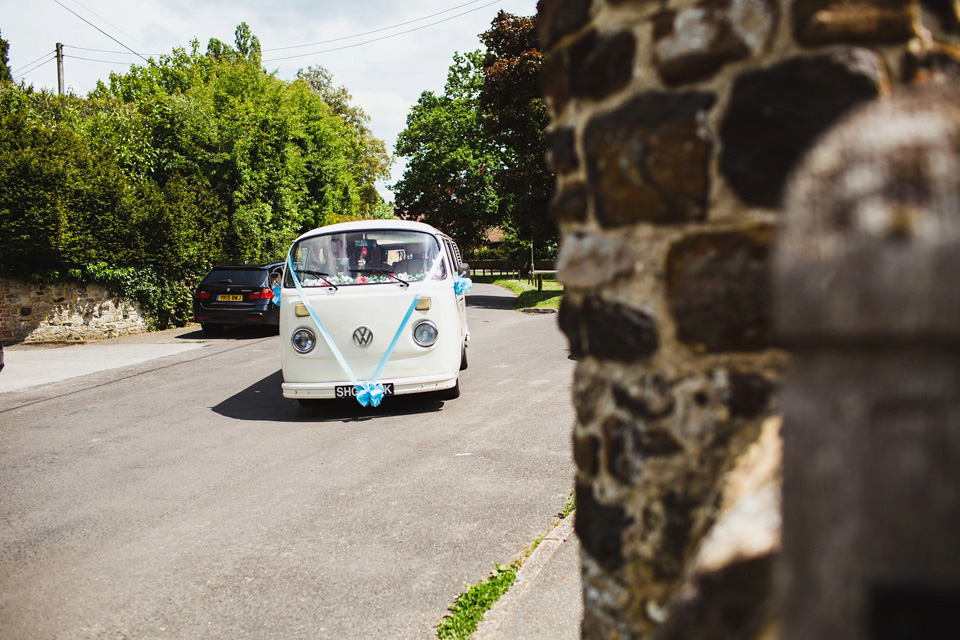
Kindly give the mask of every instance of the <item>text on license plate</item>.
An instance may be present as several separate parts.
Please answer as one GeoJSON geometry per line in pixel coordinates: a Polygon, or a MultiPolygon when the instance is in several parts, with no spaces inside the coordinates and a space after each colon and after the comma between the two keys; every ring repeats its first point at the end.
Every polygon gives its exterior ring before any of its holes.
{"type": "MultiPolygon", "coordinates": [[[[352,385],[335,386],[335,398],[347,398],[356,396],[356,387],[352,385]]],[[[384,395],[387,396],[394,395],[394,383],[381,383],[384,389],[384,395]]]]}
{"type": "Polygon", "coordinates": [[[217,302],[243,302],[243,295],[225,294],[217,294],[217,302]]]}

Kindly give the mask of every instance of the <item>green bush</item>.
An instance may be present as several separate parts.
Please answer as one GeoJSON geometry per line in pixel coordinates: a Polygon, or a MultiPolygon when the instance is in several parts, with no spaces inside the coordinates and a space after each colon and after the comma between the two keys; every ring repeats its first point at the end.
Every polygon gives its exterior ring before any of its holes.
{"type": "Polygon", "coordinates": [[[372,185],[382,167],[382,144],[369,136],[369,131],[335,112],[304,78],[284,83],[260,67],[259,43],[243,24],[237,30],[236,50],[214,39],[202,55],[195,40],[190,53],[182,49],[123,74],[113,74],[86,98],[53,95],[14,85],[0,87],[0,275],[26,280],[52,282],[65,279],[103,282],[116,293],[139,301],[159,329],[190,320],[192,287],[213,264],[227,260],[267,261],[281,258],[298,233],[339,219],[390,215],[372,185]]]}

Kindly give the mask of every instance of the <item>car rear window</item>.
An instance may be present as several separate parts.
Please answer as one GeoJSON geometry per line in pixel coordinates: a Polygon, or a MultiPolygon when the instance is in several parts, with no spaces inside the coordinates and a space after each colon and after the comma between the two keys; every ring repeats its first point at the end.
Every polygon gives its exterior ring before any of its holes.
{"type": "Polygon", "coordinates": [[[210,285],[213,284],[231,284],[241,286],[264,286],[267,278],[267,269],[214,269],[203,279],[202,284],[210,285]]]}

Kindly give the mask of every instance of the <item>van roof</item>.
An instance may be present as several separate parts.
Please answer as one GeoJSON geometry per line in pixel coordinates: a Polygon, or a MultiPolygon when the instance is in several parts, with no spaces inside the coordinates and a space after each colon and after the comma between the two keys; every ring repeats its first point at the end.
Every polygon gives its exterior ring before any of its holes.
{"type": "Polygon", "coordinates": [[[375,230],[402,230],[423,232],[444,237],[449,237],[431,225],[419,222],[406,220],[383,220],[377,219],[337,223],[314,229],[304,233],[298,237],[297,241],[310,236],[332,233],[339,233],[352,231],[375,230]]]}

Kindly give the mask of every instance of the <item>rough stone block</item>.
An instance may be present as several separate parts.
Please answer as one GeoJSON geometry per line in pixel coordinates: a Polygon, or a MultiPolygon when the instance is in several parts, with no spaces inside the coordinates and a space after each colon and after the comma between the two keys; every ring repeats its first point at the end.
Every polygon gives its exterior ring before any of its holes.
{"type": "Polygon", "coordinates": [[[574,460],[580,473],[593,478],[599,472],[600,466],[600,441],[595,435],[579,436],[575,435],[573,439],[573,450],[574,460]]]}
{"type": "Polygon", "coordinates": [[[585,222],[588,216],[588,194],[586,185],[581,182],[576,182],[556,191],[549,205],[549,211],[552,219],[559,223],[570,222],[585,222]]]}
{"type": "Polygon", "coordinates": [[[592,295],[578,305],[566,297],[561,304],[559,316],[559,326],[568,338],[572,355],[578,358],[588,354],[603,360],[630,362],[650,356],[659,348],[659,338],[654,320],[646,313],[617,303],[605,301],[592,295]]]}
{"type": "Polygon", "coordinates": [[[650,315],[639,310],[618,303],[607,301],[596,296],[591,296],[586,299],[581,310],[582,332],[587,353],[599,359],[626,362],[632,362],[651,356],[659,347],[659,336],[655,321],[650,315]]]}
{"type": "Polygon", "coordinates": [[[675,322],[677,340],[713,351],[751,351],[771,347],[772,312],[769,288],[771,271],[770,253],[775,234],[771,227],[761,226],[741,231],[700,233],[686,237],[672,246],[667,257],[667,300],[675,322]]]}
{"type": "Polygon", "coordinates": [[[627,420],[617,416],[612,416],[604,422],[602,428],[607,470],[615,479],[624,484],[632,484],[641,471],[645,462],[649,459],[675,455],[683,451],[683,445],[670,431],[666,426],[654,422],[627,420]]]}
{"type": "Polygon", "coordinates": [[[731,371],[726,375],[729,382],[723,398],[724,403],[728,408],[732,417],[750,419],[759,417],[765,412],[775,389],[775,384],[761,374],[731,371]]]}
{"type": "Polygon", "coordinates": [[[695,6],[681,10],[667,10],[654,17],[654,60],[659,74],[665,83],[674,85],[706,78],[727,63],[755,55],[761,51],[768,41],[779,14],[777,8],[767,0],[701,0],[695,6]]]}
{"type": "Polygon", "coordinates": [[[575,147],[575,133],[574,129],[567,127],[552,129],[547,135],[546,141],[548,165],[556,174],[564,174],[576,171],[579,166],[579,160],[575,147]]]}
{"type": "Polygon", "coordinates": [[[767,68],[744,73],[735,81],[728,108],[720,129],[722,144],[720,168],[733,190],[749,205],[780,207],[787,177],[798,161],[817,138],[854,106],[878,97],[887,81],[885,67],[877,54],[863,49],[851,49],[844,52],[791,59],[767,68]]]}
{"type": "Polygon", "coordinates": [[[709,162],[713,144],[703,124],[716,99],[712,94],[700,92],[668,93],[652,92],[640,94],[615,111],[595,117],[587,126],[584,143],[588,173],[593,190],[596,215],[601,225],[609,228],[645,222],[659,224],[677,223],[703,220],[706,216],[709,187],[709,162]]]}
{"type": "Polygon", "coordinates": [[[590,555],[597,563],[606,569],[612,571],[622,566],[624,561],[622,531],[633,523],[633,519],[627,515],[622,507],[615,505],[605,505],[596,500],[591,486],[578,482],[575,491],[577,507],[577,516],[575,522],[575,530],[580,540],[583,551],[590,555]]]}
{"type": "Polygon", "coordinates": [[[659,374],[644,374],[635,384],[620,384],[613,387],[613,395],[616,406],[626,411],[635,418],[647,420],[664,418],[674,412],[675,402],[669,383],[659,374]]]}
{"type": "Polygon", "coordinates": [[[960,47],[932,42],[926,40],[916,39],[910,42],[904,54],[902,64],[902,76],[905,81],[920,84],[926,84],[934,82],[956,82],[960,77],[960,47]]]}
{"type": "Polygon", "coordinates": [[[558,313],[558,320],[559,326],[568,339],[570,353],[573,357],[578,359],[582,357],[585,353],[581,328],[582,323],[580,309],[580,305],[574,302],[570,296],[564,296],[561,302],[558,313]]]}
{"type": "Polygon", "coordinates": [[[919,19],[917,3],[911,0],[794,0],[792,11],[794,38],[803,45],[812,46],[840,43],[874,43],[903,42],[917,35],[915,31],[915,24],[919,19]]]}
{"type": "Polygon", "coordinates": [[[579,30],[589,22],[592,0],[541,0],[538,4],[538,32],[542,50],[549,50],[558,40],[579,30]]]}
{"type": "Polygon", "coordinates": [[[953,32],[960,30],[960,7],[955,0],[921,0],[921,4],[937,16],[941,27],[944,31],[953,32]]]}
{"type": "Polygon", "coordinates": [[[636,259],[631,249],[622,238],[603,234],[571,233],[564,238],[556,264],[559,279],[565,286],[584,289],[595,289],[633,273],[636,265],[636,259]]]}
{"type": "Polygon", "coordinates": [[[600,100],[625,87],[631,79],[636,49],[635,37],[628,30],[609,34],[602,34],[595,30],[591,30],[567,46],[551,51],[547,57],[542,72],[541,80],[544,92],[553,102],[554,111],[561,112],[571,96],[600,100]]]}
{"type": "Polygon", "coordinates": [[[601,34],[596,31],[591,31],[572,45],[569,51],[570,55],[568,83],[573,96],[599,100],[625,87],[631,78],[636,48],[635,38],[630,31],[622,31],[611,34],[601,34]]]}
{"type": "Polygon", "coordinates": [[[570,98],[568,84],[566,78],[566,69],[569,53],[563,50],[547,52],[544,57],[544,61],[540,76],[541,90],[551,111],[555,115],[563,111],[570,98]]]}

